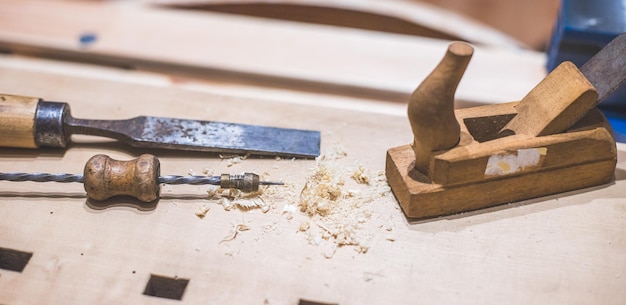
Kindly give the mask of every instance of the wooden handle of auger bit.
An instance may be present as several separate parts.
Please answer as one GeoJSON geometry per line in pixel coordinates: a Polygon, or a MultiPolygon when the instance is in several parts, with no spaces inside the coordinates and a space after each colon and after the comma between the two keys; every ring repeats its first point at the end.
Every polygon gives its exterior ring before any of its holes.
{"type": "Polygon", "coordinates": [[[105,155],[100,154],[94,156],[87,161],[84,170],[84,187],[89,197],[95,200],[104,200],[114,196],[124,195],[131,196],[145,202],[150,202],[156,200],[159,196],[160,187],[158,182],[158,178],[160,174],[160,162],[155,156],[147,154],[142,155],[133,160],[127,161],[121,161],[115,160],[105,155]]]}

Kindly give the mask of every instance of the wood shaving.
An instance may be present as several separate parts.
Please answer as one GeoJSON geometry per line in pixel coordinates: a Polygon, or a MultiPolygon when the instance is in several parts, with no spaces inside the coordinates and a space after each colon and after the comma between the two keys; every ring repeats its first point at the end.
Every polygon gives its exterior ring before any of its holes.
{"type": "Polygon", "coordinates": [[[297,210],[297,206],[294,204],[286,204],[283,208],[282,213],[285,214],[285,213],[292,214],[296,212],[297,210]]]}
{"type": "Polygon", "coordinates": [[[294,213],[296,213],[298,209],[296,205],[294,204],[286,204],[283,208],[282,213],[280,214],[284,215],[286,214],[287,219],[290,220],[293,218],[294,213]]]}
{"type": "MultiPolygon", "coordinates": [[[[355,171],[337,170],[342,168],[336,164],[337,160],[347,155],[343,150],[334,149],[329,155],[322,155],[316,159],[316,166],[306,182],[300,194],[298,204],[300,211],[304,213],[314,221],[315,226],[304,227],[300,225],[300,231],[306,231],[309,243],[318,245],[325,241],[331,241],[335,247],[352,246],[357,253],[366,253],[369,249],[369,242],[372,238],[363,229],[374,213],[367,207],[369,203],[390,193],[390,189],[382,172],[372,179],[367,169],[360,165],[355,171]],[[353,179],[356,184],[347,190],[345,179],[349,177],[353,179]]],[[[323,254],[327,258],[331,258],[337,249],[323,254]]]]}
{"type": "Polygon", "coordinates": [[[202,205],[195,213],[196,216],[201,219],[204,218],[210,209],[210,208],[204,205],[202,205]]]}
{"type": "Polygon", "coordinates": [[[364,166],[360,165],[359,166],[353,173],[351,177],[355,181],[360,184],[365,184],[369,185],[370,183],[370,179],[369,175],[368,170],[363,167],[364,166]]]}
{"type": "Polygon", "coordinates": [[[338,200],[343,197],[343,192],[342,188],[344,181],[339,178],[331,164],[324,162],[318,160],[316,169],[314,174],[308,178],[300,194],[299,206],[301,211],[311,216],[317,215],[326,216],[336,209],[338,200]]]}
{"type": "MultiPolygon", "coordinates": [[[[235,189],[223,189],[218,186],[208,186],[207,193],[209,199],[216,200],[228,211],[235,209],[246,211],[254,209],[259,209],[264,213],[269,212],[276,201],[281,199],[280,193],[286,189],[293,189],[293,186],[284,185],[286,186],[260,186],[258,190],[253,192],[245,192],[235,189]],[[272,200],[267,200],[270,196],[272,200]]],[[[260,177],[261,180],[271,180],[269,177],[269,173],[265,172],[260,177]]]]}
{"type": "Polygon", "coordinates": [[[226,160],[227,163],[227,167],[230,167],[234,165],[235,164],[241,163],[244,160],[249,156],[249,154],[243,155],[245,156],[233,155],[221,155],[220,153],[219,157],[223,160],[226,160]]]}
{"type": "Polygon", "coordinates": [[[262,213],[266,213],[271,209],[271,205],[264,199],[264,195],[271,186],[260,187],[258,191],[246,193],[236,189],[223,189],[214,185],[207,190],[208,199],[218,200],[218,203],[222,205],[225,210],[229,211],[235,209],[246,211],[254,209],[261,209],[262,213]]]}
{"type": "Polygon", "coordinates": [[[265,189],[260,187],[258,191],[246,193],[236,189],[229,189],[222,197],[220,204],[228,211],[237,208],[245,211],[259,208],[265,213],[269,211],[270,207],[265,201],[262,196],[265,189]]]}
{"type": "Polygon", "coordinates": [[[331,259],[333,257],[337,250],[337,245],[333,245],[331,248],[324,252],[323,256],[328,259],[331,259]]]}
{"type": "Polygon", "coordinates": [[[207,192],[208,198],[209,199],[217,199],[221,198],[221,193],[222,189],[218,186],[208,186],[207,192]]]}
{"type": "Polygon", "coordinates": [[[305,232],[309,230],[310,228],[310,223],[307,221],[302,221],[300,224],[299,228],[298,230],[302,232],[305,232]]]}
{"type": "Polygon", "coordinates": [[[383,226],[385,230],[390,232],[393,231],[395,227],[395,223],[394,223],[392,218],[390,216],[389,218],[383,226]]]}
{"type": "Polygon", "coordinates": [[[232,233],[227,236],[218,243],[220,243],[234,240],[240,233],[246,231],[250,230],[250,227],[244,224],[235,224],[237,225],[233,225],[232,232],[232,233]]]}
{"type": "Polygon", "coordinates": [[[207,176],[211,176],[214,175],[214,171],[212,169],[204,168],[202,172],[203,172],[203,174],[207,176]]]}

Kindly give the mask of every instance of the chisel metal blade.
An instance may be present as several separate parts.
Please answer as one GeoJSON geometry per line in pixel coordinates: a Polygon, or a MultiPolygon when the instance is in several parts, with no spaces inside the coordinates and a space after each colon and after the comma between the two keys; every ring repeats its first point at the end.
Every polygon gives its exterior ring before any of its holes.
{"type": "Polygon", "coordinates": [[[598,94],[598,98],[597,103],[599,103],[621,86],[626,80],[626,33],[618,36],[609,43],[601,50],[584,64],[580,69],[582,73],[595,88],[598,94]]]}
{"type": "Polygon", "coordinates": [[[202,121],[156,117],[142,116],[126,120],[85,120],[73,118],[66,120],[67,125],[74,133],[104,136],[117,139],[134,147],[213,152],[235,154],[276,155],[288,157],[317,157],[320,153],[320,131],[292,129],[211,121],[202,121]]]}
{"type": "Polygon", "coordinates": [[[73,134],[91,135],[112,138],[135,147],[237,154],[267,155],[289,157],[319,157],[321,137],[319,131],[272,127],[211,121],[203,121],[144,116],[123,120],[99,120],[79,119],[71,116],[69,103],[45,101],[40,98],[0,94],[0,117],[7,118],[0,121],[0,146],[29,148],[48,147],[66,147],[73,134]]]}

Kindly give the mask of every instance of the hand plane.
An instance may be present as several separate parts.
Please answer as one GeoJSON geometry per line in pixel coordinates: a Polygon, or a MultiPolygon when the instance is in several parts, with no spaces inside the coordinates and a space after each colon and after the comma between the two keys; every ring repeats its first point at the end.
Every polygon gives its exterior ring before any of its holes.
{"type": "Polygon", "coordinates": [[[386,176],[394,194],[407,217],[419,219],[437,217],[609,183],[613,181],[617,158],[617,150],[610,125],[595,106],[605,97],[622,84],[626,78],[626,34],[619,36],[585,64],[580,70],[570,62],[563,63],[538,84],[520,101],[453,110],[454,93],[474,50],[466,43],[453,42],[440,63],[412,94],[408,104],[408,115],[414,138],[413,143],[389,149],[386,158],[386,176]]]}

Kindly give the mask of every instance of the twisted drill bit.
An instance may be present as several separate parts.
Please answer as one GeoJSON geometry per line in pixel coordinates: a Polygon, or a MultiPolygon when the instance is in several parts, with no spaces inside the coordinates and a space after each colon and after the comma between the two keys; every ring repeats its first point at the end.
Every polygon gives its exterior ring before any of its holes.
{"type": "MultiPolygon", "coordinates": [[[[221,186],[223,179],[227,178],[231,183],[242,181],[247,177],[253,177],[257,174],[247,173],[242,175],[233,175],[225,174],[218,176],[200,176],[196,175],[192,176],[168,175],[158,177],[158,183],[162,184],[179,185],[183,184],[194,185],[216,185],[221,186]]],[[[71,183],[84,183],[84,176],[80,174],[70,174],[60,173],[56,174],[46,173],[22,173],[16,172],[4,173],[0,172],[0,181],[25,182],[48,182],[71,183]]],[[[258,185],[284,185],[284,182],[268,181],[259,181],[258,185]]],[[[235,183],[233,188],[240,189],[244,187],[244,183],[235,183]]]]}
{"type": "Polygon", "coordinates": [[[96,200],[104,200],[114,196],[129,195],[145,202],[149,202],[157,199],[159,195],[160,184],[178,185],[182,184],[199,185],[217,185],[223,188],[236,189],[246,192],[257,191],[260,185],[283,185],[283,182],[260,181],[259,176],[252,173],[246,173],[238,175],[223,174],[219,176],[179,176],[175,175],[159,176],[160,161],[153,155],[142,155],[136,159],[129,161],[118,161],[104,155],[96,155],[87,162],[83,175],[77,174],[24,173],[0,173],[0,180],[19,182],[27,181],[38,182],[83,183],[89,198],[96,200]]]}
{"type": "Polygon", "coordinates": [[[0,173],[0,180],[6,181],[21,182],[27,181],[38,182],[51,182],[70,183],[74,182],[83,183],[83,175],[67,174],[60,174],[38,173],[23,173],[16,172],[12,173],[0,173]]]}

